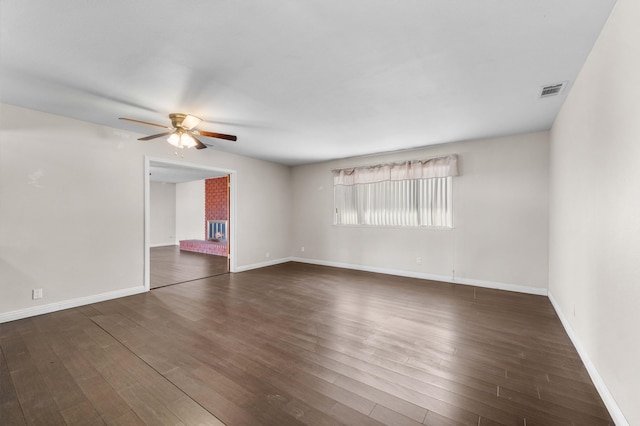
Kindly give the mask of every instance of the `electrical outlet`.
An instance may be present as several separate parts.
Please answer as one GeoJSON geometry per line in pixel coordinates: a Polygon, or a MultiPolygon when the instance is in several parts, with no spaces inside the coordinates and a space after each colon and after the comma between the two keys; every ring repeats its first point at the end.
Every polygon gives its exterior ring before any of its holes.
{"type": "Polygon", "coordinates": [[[305,252],[305,247],[303,247],[305,246],[301,247],[301,252],[305,252]]]}
{"type": "Polygon", "coordinates": [[[269,258],[270,256],[270,252],[266,252],[266,258],[269,258]]]}
{"type": "Polygon", "coordinates": [[[421,265],[422,263],[422,258],[418,256],[417,258],[416,256],[416,264],[421,265]]]}
{"type": "Polygon", "coordinates": [[[40,289],[33,289],[32,292],[32,298],[33,300],[40,299],[43,297],[43,289],[39,288],[40,289]]]}

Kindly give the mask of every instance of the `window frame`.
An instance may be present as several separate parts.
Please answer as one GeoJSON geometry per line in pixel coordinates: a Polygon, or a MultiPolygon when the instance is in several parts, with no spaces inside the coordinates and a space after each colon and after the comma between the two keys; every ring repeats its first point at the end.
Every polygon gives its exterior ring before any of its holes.
{"type": "MultiPolygon", "coordinates": [[[[446,179],[447,200],[446,205],[448,212],[447,225],[413,224],[386,224],[364,223],[338,223],[339,211],[337,190],[341,186],[347,187],[344,185],[333,184],[333,216],[332,225],[338,227],[371,228],[411,229],[414,230],[418,229],[425,230],[452,230],[455,228],[454,217],[454,188],[452,175],[442,177],[396,181],[393,182],[420,181],[427,181],[431,179],[446,179]]],[[[388,181],[379,182],[363,184],[349,185],[353,187],[378,184],[388,182],[388,181]]],[[[419,207],[416,202],[415,208],[416,214],[419,207]]]]}

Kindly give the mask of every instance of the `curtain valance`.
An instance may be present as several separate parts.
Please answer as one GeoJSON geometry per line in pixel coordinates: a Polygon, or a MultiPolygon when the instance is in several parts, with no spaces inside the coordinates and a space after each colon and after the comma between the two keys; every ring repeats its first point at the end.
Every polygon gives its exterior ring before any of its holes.
{"type": "Polygon", "coordinates": [[[344,185],[349,186],[359,184],[365,184],[386,181],[394,181],[424,179],[454,176],[458,176],[457,157],[456,153],[451,155],[425,160],[416,160],[390,164],[383,164],[372,166],[333,170],[334,185],[344,185]]]}

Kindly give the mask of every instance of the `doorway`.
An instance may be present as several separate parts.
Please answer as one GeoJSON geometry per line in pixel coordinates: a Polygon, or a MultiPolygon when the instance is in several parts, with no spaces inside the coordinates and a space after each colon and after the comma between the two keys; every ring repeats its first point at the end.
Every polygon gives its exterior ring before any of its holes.
{"type": "MultiPolygon", "coordinates": [[[[235,271],[235,191],[236,173],[232,170],[215,168],[175,161],[145,157],[145,266],[144,277],[146,290],[235,271]],[[205,211],[205,183],[223,179],[225,183],[227,225],[224,240],[219,239],[208,241],[206,230],[208,223],[205,211]]],[[[217,200],[215,204],[220,206],[221,200],[217,200]]]]}

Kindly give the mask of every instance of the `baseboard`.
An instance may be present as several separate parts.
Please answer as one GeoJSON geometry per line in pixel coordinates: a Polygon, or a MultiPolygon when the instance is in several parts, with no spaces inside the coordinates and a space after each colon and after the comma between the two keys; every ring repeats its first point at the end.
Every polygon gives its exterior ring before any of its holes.
{"type": "Polygon", "coordinates": [[[166,243],[162,243],[150,244],[149,247],[151,248],[162,247],[175,246],[180,245],[175,243],[169,242],[166,243]]]}
{"type": "Polygon", "coordinates": [[[140,286],[131,288],[93,295],[49,304],[32,307],[0,314],[0,323],[8,322],[25,318],[77,307],[109,300],[141,293],[146,291],[144,286],[140,286]]]}
{"type": "Polygon", "coordinates": [[[292,261],[311,264],[364,271],[405,277],[429,280],[487,288],[516,292],[529,294],[547,296],[547,289],[506,283],[503,283],[457,277],[453,280],[451,276],[446,276],[410,271],[375,267],[363,265],[350,264],[330,261],[295,257],[289,259],[292,261]]]}
{"type": "Polygon", "coordinates": [[[543,288],[506,283],[495,282],[466,278],[457,278],[454,280],[449,280],[449,282],[471,286],[495,289],[514,292],[534,295],[547,296],[548,292],[547,288],[543,288]]]}
{"type": "Polygon", "coordinates": [[[548,296],[563,326],[584,364],[587,370],[589,375],[611,416],[617,426],[630,426],[623,414],[602,378],[590,358],[586,350],[561,309],[553,295],[549,290],[548,296]]]}
{"type": "Polygon", "coordinates": [[[275,259],[270,261],[241,266],[237,267],[234,272],[242,272],[265,267],[272,266],[292,261],[292,258],[281,258],[279,259],[275,259]]]}

